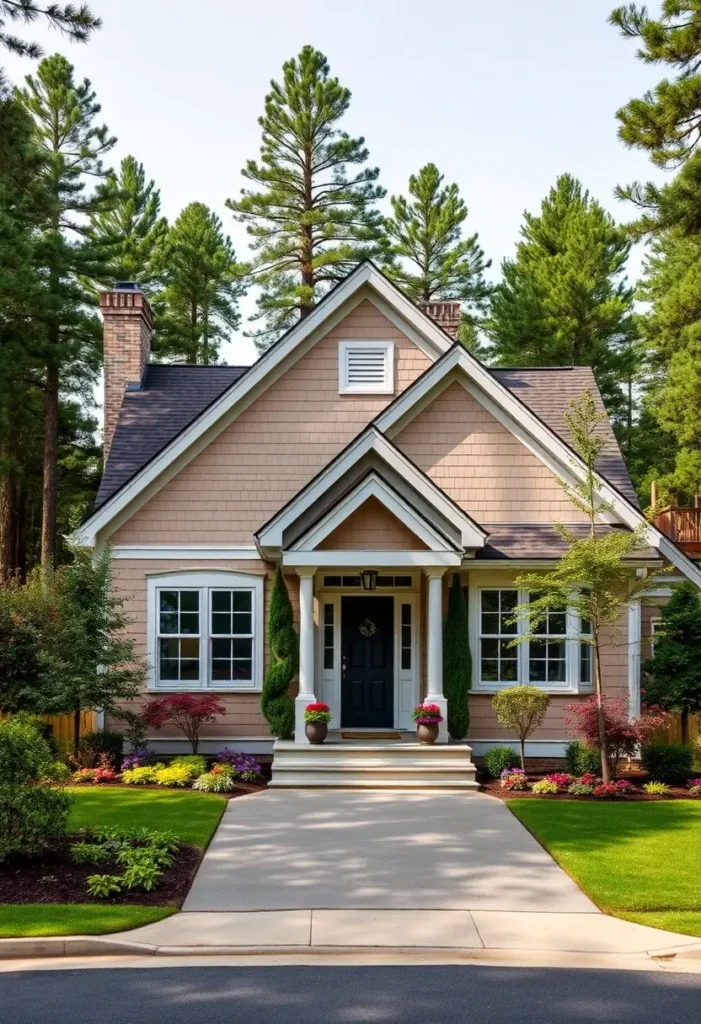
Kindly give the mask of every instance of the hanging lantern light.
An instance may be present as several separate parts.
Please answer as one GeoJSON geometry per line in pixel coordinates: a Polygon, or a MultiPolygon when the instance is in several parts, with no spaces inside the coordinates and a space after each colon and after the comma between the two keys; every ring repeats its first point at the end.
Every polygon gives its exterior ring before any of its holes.
{"type": "Polygon", "coordinates": [[[361,573],[362,586],[364,590],[373,591],[376,589],[378,572],[374,570],[363,570],[361,573]]]}

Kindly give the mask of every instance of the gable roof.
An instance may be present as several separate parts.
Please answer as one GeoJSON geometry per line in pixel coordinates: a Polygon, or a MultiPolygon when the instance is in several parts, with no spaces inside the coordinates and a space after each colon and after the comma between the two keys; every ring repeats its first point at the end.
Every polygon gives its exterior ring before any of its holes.
{"type": "Polygon", "coordinates": [[[414,510],[426,519],[413,495],[418,495],[433,512],[435,519],[432,527],[447,536],[447,532],[442,523],[449,524],[455,530],[455,541],[450,545],[454,550],[483,547],[488,533],[463,510],[386,437],[370,424],[265,524],[255,534],[259,548],[267,556],[276,557],[281,549],[295,543],[300,536],[307,535],[339,500],[353,494],[359,480],[352,477],[353,467],[361,467],[361,483],[367,476],[365,461],[368,456],[377,456],[378,462],[373,466],[375,479],[387,472],[386,484],[397,490],[406,492],[402,496],[414,510]],[[311,511],[311,521],[305,521],[305,515],[311,511]],[[326,499],[328,507],[317,508],[326,499]],[[340,487],[341,493],[336,495],[335,489],[340,487]]]}
{"type": "Polygon", "coordinates": [[[249,369],[242,366],[204,366],[161,364],[148,364],[140,391],[125,391],[109,455],[95,501],[94,512],[115,494],[137,473],[142,469],[171,441],[186,428],[214,401],[249,369]]]}

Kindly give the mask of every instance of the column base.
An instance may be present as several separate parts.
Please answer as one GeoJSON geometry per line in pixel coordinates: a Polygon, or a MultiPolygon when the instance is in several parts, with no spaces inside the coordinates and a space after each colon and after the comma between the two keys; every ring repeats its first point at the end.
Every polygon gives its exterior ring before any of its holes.
{"type": "Polygon", "coordinates": [[[435,704],[440,708],[443,719],[439,726],[439,732],[437,742],[447,744],[449,741],[449,736],[447,724],[447,699],[443,696],[436,696],[429,693],[425,699],[425,703],[435,704]]]}
{"type": "Polygon", "coordinates": [[[295,699],[295,725],[294,740],[296,744],[308,744],[309,740],[307,739],[305,729],[304,712],[307,705],[315,701],[315,694],[300,694],[295,699]]]}

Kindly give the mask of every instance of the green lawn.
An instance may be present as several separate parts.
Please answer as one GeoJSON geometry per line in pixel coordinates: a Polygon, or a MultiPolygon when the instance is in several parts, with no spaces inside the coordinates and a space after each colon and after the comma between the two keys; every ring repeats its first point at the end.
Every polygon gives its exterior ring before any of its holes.
{"type": "MultiPolygon", "coordinates": [[[[71,809],[68,826],[70,832],[90,826],[146,827],[161,830],[171,830],[185,843],[205,848],[214,832],[226,805],[225,797],[214,794],[203,794],[187,790],[161,790],[109,787],[82,787],[70,789],[75,801],[71,809]]],[[[133,905],[67,904],[0,905],[0,937],[41,936],[78,934],[101,934],[134,928],[162,919],[177,911],[178,907],[160,907],[133,905]]]]}
{"type": "Polygon", "coordinates": [[[606,912],[641,924],[701,936],[701,804],[694,801],[607,803],[512,799],[508,803],[509,808],[536,837],[599,907],[606,912]]]}
{"type": "Polygon", "coordinates": [[[92,826],[145,827],[158,830],[172,830],[182,842],[204,848],[212,836],[226,805],[226,798],[216,794],[204,794],[189,790],[166,789],[162,790],[95,786],[70,789],[75,799],[68,822],[69,832],[92,826]]]}
{"type": "Polygon", "coordinates": [[[84,934],[101,934],[134,928],[154,922],[177,912],[177,907],[129,906],[104,906],[93,904],[27,904],[23,905],[0,905],[0,937],[30,937],[84,934]]]}

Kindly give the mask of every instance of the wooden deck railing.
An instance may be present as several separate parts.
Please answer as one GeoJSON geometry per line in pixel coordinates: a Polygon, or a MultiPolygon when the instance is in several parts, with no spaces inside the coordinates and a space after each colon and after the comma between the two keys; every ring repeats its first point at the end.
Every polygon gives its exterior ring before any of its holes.
{"type": "Polygon", "coordinates": [[[691,507],[669,506],[659,512],[656,519],[656,524],[658,528],[673,540],[688,553],[701,557],[701,507],[691,507]]]}

